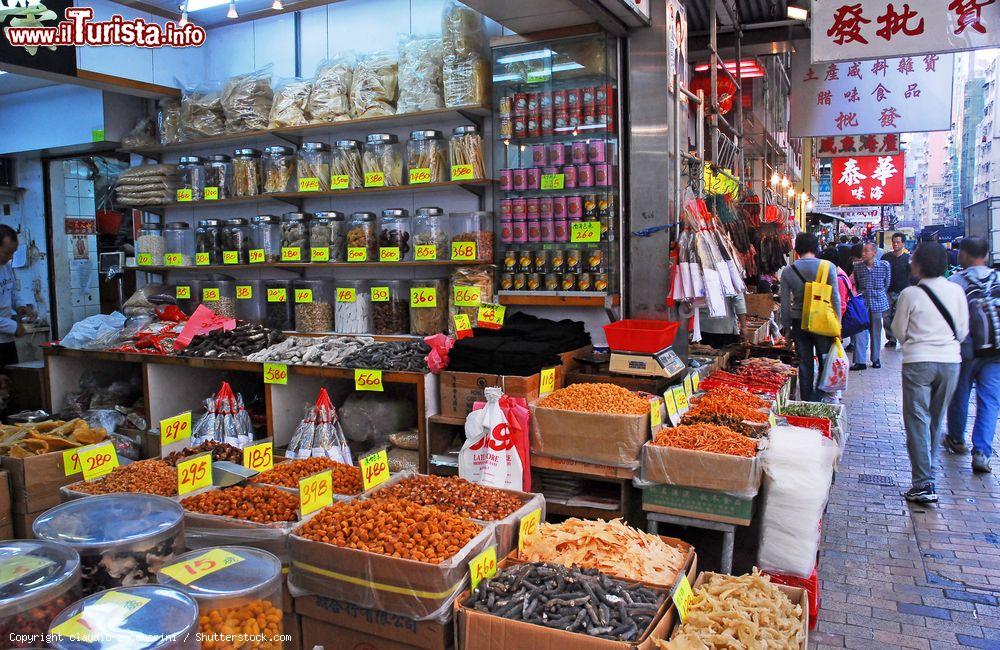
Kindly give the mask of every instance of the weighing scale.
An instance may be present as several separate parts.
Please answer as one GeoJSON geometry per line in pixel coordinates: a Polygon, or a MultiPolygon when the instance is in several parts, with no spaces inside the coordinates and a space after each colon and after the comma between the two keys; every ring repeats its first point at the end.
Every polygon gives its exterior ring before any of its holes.
{"type": "Polygon", "coordinates": [[[643,376],[652,376],[672,379],[686,371],[686,366],[673,349],[671,345],[655,353],[645,353],[614,351],[610,352],[610,363],[609,370],[614,373],[643,376]]]}
{"type": "Polygon", "coordinates": [[[686,364],[673,349],[675,337],[679,326],[677,322],[642,319],[627,319],[604,326],[610,352],[609,372],[621,374],[673,379],[686,371],[686,364]]]}

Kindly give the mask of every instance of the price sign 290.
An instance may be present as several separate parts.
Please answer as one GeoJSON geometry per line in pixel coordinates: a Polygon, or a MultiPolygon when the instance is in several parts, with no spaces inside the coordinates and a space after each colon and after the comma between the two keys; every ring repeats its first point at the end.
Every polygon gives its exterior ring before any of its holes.
{"type": "Polygon", "coordinates": [[[160,421],[160,427],[161,447],[184,439],[191,437],[191,412],[188,411],[179,415],[164,419],[160,421]]]}

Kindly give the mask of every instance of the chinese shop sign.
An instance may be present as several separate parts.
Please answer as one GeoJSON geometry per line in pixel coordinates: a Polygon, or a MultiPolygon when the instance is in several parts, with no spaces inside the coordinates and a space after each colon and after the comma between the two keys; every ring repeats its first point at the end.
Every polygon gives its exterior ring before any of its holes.
{"type": "Polygon", "coordinates": [[[851,155],[858,156],[885,155],[895,155],[900,153],[899,135],[894,133],[887,133],[883,134],[869,134],[858,136],[851,135],[839,136],[826,136],[815,139],[814,146],[815,155],[821,157],[827,157],[851,155]]]}
{"type": "Polygon", "coordinates": [[[951,130],[952,82],[954,55],[944,54],[824,64],[811,64],[806,54],[801,52],[793,56],[790,137],[848,136],[946,130],[951,130]]]}
{"type": "Polygon", "coordinates": [[[886,55],[921,55],[1000,46],[1000,2],[995,0],[854,0],[812,0],[812,62],[844,62],[882,57],[886,55]]]}
{"type": "Polygon", "coordinates": [[[893,156],[838,157],[832,160],[832,206],[876,206],[902,204],[904,199],[904,154],[893,156]]]}

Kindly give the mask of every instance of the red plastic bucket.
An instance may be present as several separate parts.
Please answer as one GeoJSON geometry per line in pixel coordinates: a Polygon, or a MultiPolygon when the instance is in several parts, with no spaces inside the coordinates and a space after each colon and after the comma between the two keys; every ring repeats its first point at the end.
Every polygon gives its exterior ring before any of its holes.
{"type": "Polygon", "coordinates": [[[678,329],[678,323],[669,321],[634,319],[626,319],[603,326],[609,347],[613,351],[653,354],[662,350],[672,344],[678,329]]]}

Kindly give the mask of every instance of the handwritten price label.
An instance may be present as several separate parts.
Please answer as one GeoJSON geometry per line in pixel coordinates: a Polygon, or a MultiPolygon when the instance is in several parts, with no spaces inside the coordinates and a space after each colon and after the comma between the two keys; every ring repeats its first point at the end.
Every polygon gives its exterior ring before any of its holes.
{"type": "Polygon", "coordinates": [[[467,336],[471,336],[471,323],[468,315],[464,314],[457,314],[453,316],[456,332],[460,335],[459,338],[466,338],[462,334],[467,332],[467,336]]]}
{"type": "Polygon", "coordinates": [[[650,423],[651,429],[654,433],[659,429],[663,422],[660,398],[656,397],[649,400],[650,408],[650,423]]]}
{"type": "Polygon", "coordinates": [[[63,461],[65,476],[71,476],[82,472],[82,467],[77,449],[70,449],[63,452],[63,461]]]}
{"type": "Polygon", "coordinates": [[[95,643],[98,639],[98,633],[95,629],[96,625],[87,620],[100,620],[102,629],[113,629],[118,626],[130,616],[148,603],[150,599],[139,596],[110,591],[104,594],[80,613],[68,619],[62,623],[50,629],[50,633],[73,639],[78,642],[95,643]]]}
{"type": "Polygon", "coordinates": [[[541,371],[540,381],[539,396],[544,396],[555,391],[555,378],[556,368],[543,368],[541,371]]]}
{"type": "Polygon", "coordinates": [[[318,178],[310,177],[298,179],[298,190],[301,192],[319,192],[320,187],[318,178]]]}
{"type": "Polygon", "coordinates": [[[294,292],[294,299],[295,303],[300,304],[308,304],[313,302],[313,295],[311,289],[296,289],[294,292]]]}
{"type": "Polygon", "coordinates": [[[195,262],[197,266],[205,266],[210,264],[210,255],[206,251],[201,253],[196,253],[195,258],[195,262]]]}
{"type": "Polygon", "coordinates": [[[600,222],[589,221],[587,222],[575,222],[571,223],[571,242],[576,243],[584,243],[599,242],[601,230],[600,222]]]}
{"type": "Polygon", "coordinates": [[[379,256],[380,262],[398,262],[401,260],[400,247],[383,247],[379,249],[379,256]]]}
{"type": "Polygon", "coordinates": [[[430,168],[415,168],[409,170],[409,184],[425,184],[430,182],[431,178],[431,172],[430,168]]]}
{"type": "Polygon", "coordinates": [[[181,461],[177,463],[178,485],[178,496],[212,485],[212,456],[210,451],[181,461]]]}
{"type": "Polygon", "coordinates": [[[672,424],[677,422],[678,411],[674,395],[672,390],[667,390],[664,394],[664,399],[669,420],[672,424]]]}
{"type": "Polygon", "coordinates": [[[455,261],[474,261],[476,258],[476,242],[458,241],[456,242],[452,242],[451,249],[451,258],[455,261]]]}
{"type": "Polygon", "coordinates": [[[682,574],[672,594],[672,600],[678,612],[681,623],[687,618],[688,609],[690,601],[693,596],[693,592],[689,580],[685,574],[682,574]]]}
{"type": "Polygon", "coordinates": [[[368,188],[377,187],[384,187],[385,183],[385,175],[381,172],[366,172],[364,176],[364,187],[368,188]]]}
{"type": "Polygon", "coordinates": [[[347,262],[363,262],[367,261],[367,248],[363,247],[349,247],[347,251],[347,262]]]}
{"type": "Polygon", "coordinates": [[[477,319],[479,327],[484,327],[492,329],[500,329],[503,324],[506,307],[502,305],[487,303],[482,303],[478,310],[477,319]]]}
{"type": "Polygon", "coordinates": [[[184,285],[180,285],[176,287],[175,294],[177,299],[181,299],[183,300],[191,298],[191,287],[184,285]]]}
{"type": "Polygon", "coordinates": [[[151,266],[153,261],[153,257],[151,253],[139,253],[137,259],[138,265],[143,266],[151,266]]]}
{"type": "Polygon", "coordinates": [[[453,291],[454,305],[460,307],[473,307],[478,306],[481,302],[480,287],[458,286],[454,286],[453,291]]]}
{"type": "Polygon", "coordinates": [[[540,181],[540,190],[560,190],[564,189],[565,181],[565,175],[560,173],[555,174],[542,174],[540,181]]]}
{"type": "Polygon", "coordinates": [[[223,251],[223,263],[226,265],[234,265],[239,263],[239,251],[223,251]]]}
{"type": "Polygon", "coordinates": [[[333,500],[332,479],[332,470],[327,470],[304,478],[299,481],[300,504],[300,513],[304,516],[332,504],[333,500]]]}
{"type": "Polygon", "coordinates": [[[249,264],[257,264],[265,262],[265,249],[253,249],[249,251],[249,264]]]}
{"type": "Polygon", "coordinates": [[[163,567],[160,571],[164,574],[185,585],[189,585],[210,574],[238,563],[244,561],[243,557],[221,548],[217,548],[208,551],[198,556],[182,562],[163,567]]]}
{"type": "Polygon", "coordinates": [[[437,296],[435,287],[412,287],[410,291],[410,301],[411,307],[418,308],[429,308],[437,306],[437,296]]]}
{"type": "Polygon", "coordinates": [[[775,414],[773,412],[769,412],[768,417],[768,422],[770,427],[772,428],[777,426],[777,422],[775,414]]]}
{"type": "Polygon", "coordinates": [[[274,363],[265,363],[263,369],[264,384],[286,385],[288,376],[287,371],[287,365],[274,363]]]}
{"type": "Polygon", "coordinates": [[[468,180],[473,180],[475,177],[473,167],[472,165],[459,164],[461,165],[451,165],[451,180],[455,181],[468,180]]]}
{"type": "Polygon", "coordinates": [[[682,386],[675,386],[673,389],[673,393],[678,412],[682,414],[688,410],[688,402],[687,395],[682,386]]]}
{"type": "Polygon", "coordinates": [[[323,247],[321,248],[311,248],[310,253],[310,261],[321,263],[330,261],[330,251],[328,247],[323,247]]]}
{"type": "Polygon", "coordinates": [[[683,386],[686,394],[689,398],[693,394],[692,383],[691,375],[689,374],[685,376],[683,382],[683,386]]]}
{"type": "Polygon", "coordinates": [[[108,474],[120,464],[113,443],[104,443],[79,450],[79,460],[84,479],[88,481],[108,474]]]}
{"type": "Polygon", "coordinates": [[[160,420],[160,441],[162,447],[180,440],[190,438],[192,430],[191,419],[191,412],[188,411],[181,414],[168,418],[160,420]]]}
{"type": "Polygon", "coordinates": [[[203,302],[218,302],[220,298],[220,288],[204,288],[202,298],[203,302]]]}
{"type": "Polygon", "coordinates": [[[32,555],[14,555],[7,557],[0,562],[0,586],[9,584],[40,569],[48,567],[55,563],[50,560],[32,555]]]}
{"type": "Polygon", "coordinates": [[[266,442],[244,448],[243,453],[243,464],[246,468],[260,472],[266,471],[272,469],[273,465],[273,442],[266,442]]]}
{"type": "Polygon", "coordinates": [[[428,245],[416,245],[414,252],[414,257],[416,261],[433,261],[437,260],[437,246],[432,244],[428,245]]]}
{"type": "Polygon", "coordinates": [[[475,590],[478,585],[482,580],[491,578],[495,576],[497,569],[496,546],[491,546],[478,555],[469,562],[471,581],[471,589],[475,590]]]}
{"type": "Polygon", "coordinates": [[[390,476],[390,472],[388,466],[387,451],[384,449],[360,459],[360,464],[364,486],[364,490],[367,491],[389,480],[390,476]]]}
{"type": "Polygon", "coordinates": [[[355,369],[354,375],[355,381],[355,390],[360,391],[366,391],[383,392],[384,388],[382,378],[382,370],[377,370],[355,369]]]}
{"type": "Polygon", "coordinates": [[[376,287],[371,287],[370,290],[371,302],[388,302],[390,294],[388,286],[380,286],[376,287]]]}
{"type": "Polygon", "coordinates": [[[691,376],[692,380],[692,384],[693,392],[698,392],[700,383],[700,373],[693,373],[691,376]]]}
{"type": "Polygon", "coordinates": [[[191,202],[193,199],[193,189],[178,189],[176,192],[176,202],[191,202]]]}
{"type": "Polygon", "coordinates": [[[275,303],[276,302],[287,302],[287,290],[283,288],[268,288],[266,291],[266,298],[267,302],[275,303]]]}
{"type": "Polygon", "coordinates": [[[219,187],[205,187],[204,189],[203,196],[204,200],[209,201],[214,201],[219,199],[219,187]]]}
{"type": "Polygon", "coordinates": [[[350,179],[349,175],[332,175],[331,178],[330,186],[332,190],[342,190],[349,189],[350,179]]]}
{"type": "Polygon", "coordinates": [[[296,262],[301,261],[301,248],[297,247],[281,247],[281,260],[284,262],[296,262]]]}
{"type": "Polygon", "coordinates": [[[253,298],[253,289],[252,285],[236,285],[236,298],[239,300],[247,300],[253,298]]]}
{"type": "Polygon", "coordinates": [[[537,533],[541,522],[541,509],[537,508],[526,515],[520,520],[519,531],[518,550],[523,553],[525,539],[537,533]]]}
{"type": "Polygon", "coordinates": [[[165,265],[171,267],[178,267],[183,265],[183,255],[178,253],[166,253],[165,256],[165,265]]]}
{"type": "Polygon", "coordinates": [[[337,302],[344,303],[354,303],[357,299],[356,288],[338,288],[337,291],[336,298],[337,302]]]}

